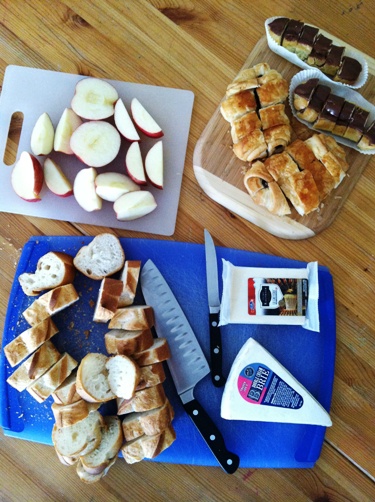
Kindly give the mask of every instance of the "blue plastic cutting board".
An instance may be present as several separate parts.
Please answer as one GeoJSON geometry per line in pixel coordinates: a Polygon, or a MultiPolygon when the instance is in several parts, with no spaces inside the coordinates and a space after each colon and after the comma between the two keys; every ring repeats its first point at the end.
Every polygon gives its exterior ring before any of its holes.
{"type": "MultiPolygon", "coordinates": [[[[228,375],[236,354],[251,335],[276,357],[329,412],[333,384],[335,352],[335,311],[333,281],[327,268],[319,266],[319,302],[321,331],[317,334],[297,326],[277,326],[227,325],[222,328],[224,362],[224,374],[228,375]]],[[[325,427],[303,425],[236,421],[228,421],[220,418],[220,406],[223,388],[214,388],[208,375],[197,385],[195,394],[223,434],[227,447],[240,456],[240,467],[257,468],[265,467],[304,468],[312,467],[319,457],[325,433],[325,427]]],[[[138,259],[144,263],[149,257],[157,265],[177,297],[201,344],[203,350],[209,361],[209,337],[204,245],[197,244],[139,239],[121,239],[127,259],[138,259]]],[[[108,326],[92,322],[92,317],[99,284],[78,273],[74,284],[82,296],[78,303],[53,317],[60,331],[52,340],[60,351],[66,350],[79,361],[87,352],[105,351],[103,338],[108,326]]],[[[2,352],[0,362],[1,425],[5,435],[51,445],[51,432],[54,421],[51,410],[52,398],[39,405],[26,391],[19,393],[5,382],[12,372],[2,352]]],[[[165,364],[168,379],[163,386],[175,410],[174,426],[177,436],[176,441],[155,460],[161,462],[201,465],[217,465],[215,459],[183,409],[165,364]]],[[[34,237],[24,246],[15,277],[25,271],[34,272],[38,258],[50,250],[60,250],[74,255],[82,245],[87,244],[93,237],[34,237]]],[[[218,247],[219,277],[221,277],[221,257],[239,266],[304,267],[305,263],[278,257],[238,250],[218,247]]],[[[25,297],[16,279],[11,291],[3,338],[3,346],[28,327],[21,314],[35,298],[25,297]]],[[[142,303],[140,294],[136,301],[142,303]]]]}

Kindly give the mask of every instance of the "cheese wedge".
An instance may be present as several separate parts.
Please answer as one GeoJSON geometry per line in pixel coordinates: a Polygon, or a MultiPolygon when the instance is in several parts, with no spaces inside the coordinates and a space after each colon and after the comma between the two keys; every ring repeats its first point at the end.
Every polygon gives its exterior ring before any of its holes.
{"type": "Polygon", "coordinates": [[[332,425],[330,416],[314,397],[265,349],[253,339],[249,338],[238,354],[233,364],[224,389],[221,405],[221,417],[225,419],[270,422],[292,423],[318,425],[328,427],[332,425]]]}

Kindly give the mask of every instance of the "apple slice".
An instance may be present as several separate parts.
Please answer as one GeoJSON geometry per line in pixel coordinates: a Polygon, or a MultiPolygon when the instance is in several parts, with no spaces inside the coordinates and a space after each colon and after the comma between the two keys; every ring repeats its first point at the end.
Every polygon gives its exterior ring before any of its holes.
{"type": "Polygon", "coordinates": [[[91,167],[101,167],[108,164],[114,160],[119,152],[121,141],[120,134],[114,126],[104,121],[91,121],[83,123],[73,133],[70,140],[70,146],[72,150],[82,162],[91,167]]]}
{"type": "Polygon", "coordinates": [[[60,166],[53,161],[49,158],[46,158],[43,169],[44,173],[44,179],[48,188],[55,194],[61,197],[68,197],[73,195],[73,189],[72,185],[69,180],[63,172],[60,166]]]}
{"type": "Polygon", "coordinates": [[[136,183],[140,185],[146,185],[147,181],[144,167],[141,152],[140,147],[138,142],[133,142],[129,147],[127,153],[126,152],[125,164],[129,177],[136,183]]]}
{"type": "Polygon", "coordinates": [[[150,137],[157,138],[163,136],[163,132],[161,128],[150,114],[139,101],[138,99],[134,98],[131,103],[131,111],[134,121],[139,129],[145,134],[150,137]]]}
{"type": "Polygon", "coordinates": [[[77,115],[85,119],[92,120],[99,120],[111,117],[114,113],[114,106],[118,98],[117,90],[109,83],[101,79],[89,77],[81,80],[77,83],[74,96],[71,103],[71,107],[77,115]]]}
{"type": "Polygon", "coordinates": [[[115,124],[120,133],[129,141],[139,141],[140,137],[125,106],[121,98],[117,100],[115,107],[114,114],[114,118],[115,124]]]}
{"type": "Polygon", "coordinates": [[[131,191],[135,191],[140,190],[140,186],[138,185],[125,175],[121,173],[113,172],[106,172],[98,175],[95,180],[96,193],[103,199],[109,201],[113,202],[117,200],[122,195],[131,191]]]}
{"type": "Polygon", "coordinates": [[[145,161],[145,168],[147,176],[151,184],[157,188],[163,189],[164,168],[163,157],[163,144],[161,140],[160,140],[151,147],[146,156],[145,161]]]}
{"type": "Polygon", "coordinates": [[[14,165],[11,175],[11,184],[16,194],[23,199],[29,202],[36,202],[41,200],[40,193],[43,186],[44,177],[43,174],[43,170],[38,159],[29,153],[25,151],[21,153],[19,160],[14,165]]]}
{"type": "Polygon", "coordinates": [[[129,192],[123,195],[116,200],[113,207],[116,214],[117,219],[121,221],[130,221],[144,216],[150,213],[156,209],[157,204],[151,192],[139,190],[140,191],[129,192]]]}
{"type": "Polygon", "coordinates": [[[34,155],[47,155],[52,152],[54,141],[54,128],[50,118],[47,113],[43,113],[36,122],[32,131],[31,138],[31,149],[34,155]]]}
{"type": "Polygon", "coordinates": [[[97,194],[95,188],[95,181],[97,174],[96,170],[91,167],[89,168],[84,168],[78,172],[75,178],[73,188],[75,198],[78,204],[85,210],[90,212],[102,209],[102,200],[97,194]]]}
{"type": "Polygon", "coordinates": [[[65,108],[56,128],[54,140],[54,151],[65,153],[70,155],[74,153],[73,152],[70,146],[70,139],[72,134],[82,123],[81,118],[70,108],[65,108]]]}

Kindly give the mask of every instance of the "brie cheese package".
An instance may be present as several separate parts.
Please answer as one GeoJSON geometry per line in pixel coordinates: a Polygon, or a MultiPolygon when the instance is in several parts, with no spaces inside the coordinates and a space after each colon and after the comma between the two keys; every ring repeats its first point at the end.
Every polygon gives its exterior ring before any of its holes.
{"type": "Polygon", "coordinates": [[[221,417],[225,419],[270,422],[292,423],[316,425],[328,427],[332,425],[329,414],[311,394],[264,348],[252,338],[249,338],[238,354],[233,364],[223,392],[221,407],[221,417]]]}
{"type": "Polygon", "coordinates": [[[300,325],[307,329],[314,331],[319,331],[319,320],[318,301],[319,297],[318,268],[317,262],[308,263],[305,268],[290,269],[286,268],[264,268],[235,266],[227,260],[223,260],[223,291],[220,314],[220,325],[233,324],[267,324],[300,325]]]}

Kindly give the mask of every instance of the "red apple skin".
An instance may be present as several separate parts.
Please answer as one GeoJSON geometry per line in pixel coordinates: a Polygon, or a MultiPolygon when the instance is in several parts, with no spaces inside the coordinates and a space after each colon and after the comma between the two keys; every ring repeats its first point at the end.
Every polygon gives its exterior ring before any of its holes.
{"type": "Polygon", "coordinates": [[[127,174],[136,184],[144,186],[147,185],[147,179],[145,180],[140,180],[133,176],[130,171],[129,171],[126,166],[126,170],[127,174]]]}
{"type": "Polygon", "coordinates": [[[153,133],[148,132],[143,129],[137,124],[136,124],[139,130],[144,134],[149,137],[154,138],[159,138],[164,136],[164,133],[161,129],[159,132],[153,133]]]}
{"type": "Polygon", "coordinates": [[[32,162],[32,166],[34,171],[34,186],[32,190],[33,194],[33,197],[27,198],[20,195],[16,190],[13,184],[13,172],[12,173],[12,185],[15,192],[19,197],[28,202],[38,202],[42,200],[39,194],[42,189],[44,181],[44,176],[42,167],[38,159],[33,155],[27,152],[22,152],[20,158],[16,163],[13,169],[13,171],[17,168],[17,163],[18,165],[20,161],[24,163],[24,157],[28,156],[32,162]]]}

